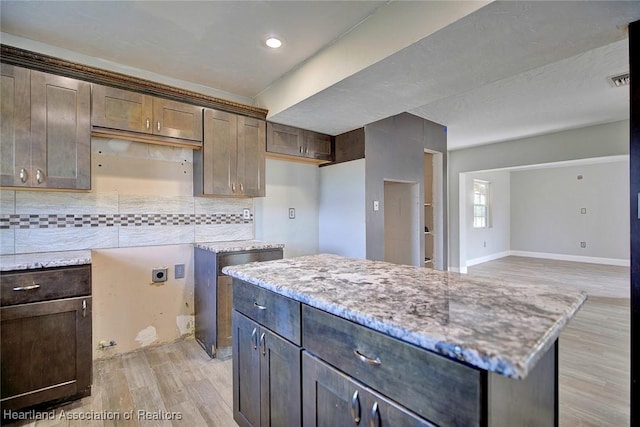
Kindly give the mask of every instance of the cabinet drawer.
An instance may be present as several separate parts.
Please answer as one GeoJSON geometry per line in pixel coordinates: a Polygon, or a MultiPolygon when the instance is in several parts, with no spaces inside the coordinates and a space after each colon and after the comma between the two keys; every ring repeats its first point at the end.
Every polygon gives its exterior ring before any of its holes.
{"type": "Polygon", "coordinates": [[[483,398],[481,390],[486,378],[481,371],[471,368],[346,320],[308,306],[302,305],[303,347],[323,360],[427,419],[439,425],[459,425],[472,426],[481,424],[483,398]]]}
{"type": "Polygon", "coordinates": [[[6,272],[0,273],[1,283],[1,301],[0,305],[4,306],[51,300],[79,296],[91,295],[91,265],[78,266],[48,269],[36,271],[32,270],[6,272]]]}
{"type": "Polygon", "coordinates": [[[282,249],[276,249],[272,250],[266,250],[246,251],[235,253],[218,254],[218,268],[217,275],[219,276],[225,274],[221,271],[223,267],[227,266],[243,264],[251,262],[259,262],[282,259],[283,255],[282,249]]]}
{"type": "Polygon", "coordinates": [[[233,308],[272,331],[299,346],[301,341],[300,324],[300,303],[291,299],[267,290],[234,278],[233,281],[233,308]]]}

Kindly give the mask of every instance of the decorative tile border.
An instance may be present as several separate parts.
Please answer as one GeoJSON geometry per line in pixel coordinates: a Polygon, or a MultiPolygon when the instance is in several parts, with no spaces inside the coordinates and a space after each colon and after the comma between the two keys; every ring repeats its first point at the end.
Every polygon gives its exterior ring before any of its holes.
{"type": "Polygon", "coordinates": [[[224,214],[8,214],[0,215],[0,229],[35,229],[58,228],[105,227],[119,226],[124,227],[149,226],[194,225],[237,224],[251,224],[253,220],[253,212],[248,219],[244,219],[242,213],[238,214],[222,213],[224,214]]]}

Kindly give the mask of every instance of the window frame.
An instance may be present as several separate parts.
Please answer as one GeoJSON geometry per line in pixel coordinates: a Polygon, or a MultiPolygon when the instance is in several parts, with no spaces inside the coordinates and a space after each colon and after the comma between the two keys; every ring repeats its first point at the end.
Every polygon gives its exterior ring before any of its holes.
{"type": "Polygon", "coordinates": [[[472,214],[473,216],[472,225],[474,229],[486,229],[491,228],[491,214],[490,181],[478,179],[473,179],[473,209],[472,214]],[[483,187],[484,193],[477,191],[477,185],[483,187]],[[484,201],[483,203],[482,196],[484,196],[484,201]]]}

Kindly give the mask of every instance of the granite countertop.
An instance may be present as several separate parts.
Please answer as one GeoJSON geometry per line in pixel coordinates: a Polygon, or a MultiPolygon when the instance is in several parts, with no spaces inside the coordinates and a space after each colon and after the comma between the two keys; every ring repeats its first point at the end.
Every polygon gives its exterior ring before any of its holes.
{"type": "Polygon", "coordinates": [[[266,262],[223,267],[224,273],[397,338],[417,346],[495,373],[514,378],[525,378],[538,361],[553,344],[564,327],[586,301],[587,295],[582,291],[530,283],[492,280],[422,268],[322,254],[266,262]]]}
{"type": "Polygon", "coordinates": [[[56,267],[91,264],[91,250],[82,250],[80,251],[66,251],[52,252],[30,253],[11,255],[0,255],[0,271],[24,270],[33,269],[56,267]]]}
{"type": "Polygon", "coordinates": [[[195,243],[194,247],[217,253],[245,251],[251,250],[274,249],[279,249],[284,248],[284,244],[268,243],[256,240],[246,240],[242,241],[232,241],[210,242],[195,243]]]}

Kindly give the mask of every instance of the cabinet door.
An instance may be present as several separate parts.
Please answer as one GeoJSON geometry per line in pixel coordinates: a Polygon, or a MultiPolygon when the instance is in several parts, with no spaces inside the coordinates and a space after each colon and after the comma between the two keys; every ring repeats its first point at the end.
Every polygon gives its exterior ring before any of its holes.
{"type": "Polygon", "coordinates": [[[261,426],[285,427],[301,425],[301,349],[264,328],[260,328],[259,349],[261,357],[261,426]]]}
{"type": "Polygon", "coordinates": [[[1,382],[1,395],[3,409],[18,409],[56,399],[88,394],[91,383],[91,366],[92,360],[91,337],[91,297],[79,297],[59,300],[4,307],[0,308],[1,326],[0,334],[1,382]]]}
{"type": "Polygon", "coordinates": [[[202,107],[195,106],[175,101],[158,98],[154,98],[153,105],[153,115],[154,119],[153,130],[153,134],[170,137],[196,141],[202,141],[203,137],[202,120],[202,107]]]}
{"type": "Polygon", "coordinates": [[[212,252],[195,247],[194,254],[194,297],[195,319],[195,338],[210,357],[216,357],[217,349],[218,346],[216,337],[217,325],[217,302],[216,281],[215,260],[216,254],[212,252]]]}
{"type": "Polygon", "coordinates": [[[382,427],[404,426],[411,427],[435,427],[431,423],[352,379],[352,378],[324,363],[307,352],[303,352],[303,388],[305,392],[303,399],[303,412],[304,416],[303,425],[307,427],[327,427],[356,425],[382,427]]]}
{"type": "Polygon", "coordinates": [[[267,123],[267,152],[286,155],[302,156],[302,130],[297,128],[292,127],[275,123],[267,123]]]}
{"type": "Polygon", "coordinates": [[[32,187],[68,189],[90,189],[90,84],[85,82],[31,70],[31,97],[32,187]]]}
{"type": "Polygon", "coordinates": [[[30,146],[30,70],[6,64],[1,64],[1,94],[0,98],[1,110],[0,125],[1,129],[0,140],[0,186],[29,186],[31,182],[30,169],[31,169],[30,146]]]}
{"type": "Polygon", "coordinates": [[[331,136],[310,131],[303,131],[304,141],[304,156],[310,158],[331,161],[332,159],[332,153],[331,136]]]}
{"type": "Polygon", "coordinates": [[[152,134],[153,112],[153,96],[95,84],[92,87],[92,104],[91,125],[106,128],[152,134]]]}
{"type": "Polygon", "coordinates": [[[241,427],[260,426],[260,357],[258,346],[260,327],[254,322],[234,310],[232,314],[233,342],[233,361],[232,365],[233,373],[233,391],[234,419],[241,427]]]}
{"type": "Polygon", "coordinates": [[[244,196],[253,197],[265,197],[265,188],[264,184],[265,176],[265,130],[266,126],[264,121],[256,119],[240,116],[238,120],[237,168],[237,179],[240,191],[244,196]]]}
{"type": "Polygon", "coordinates": [[[207,109],[205,113],[205,136],[202,150],[203,192],[208,195],[234,195],[236,190],[237,136],[237,115],[220,111],[207,109]]]}

